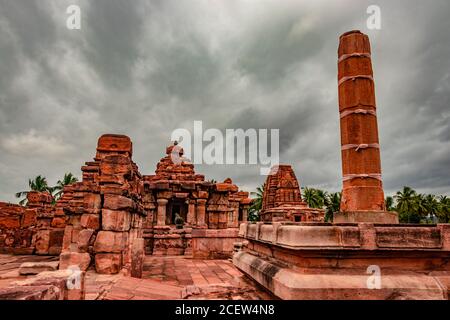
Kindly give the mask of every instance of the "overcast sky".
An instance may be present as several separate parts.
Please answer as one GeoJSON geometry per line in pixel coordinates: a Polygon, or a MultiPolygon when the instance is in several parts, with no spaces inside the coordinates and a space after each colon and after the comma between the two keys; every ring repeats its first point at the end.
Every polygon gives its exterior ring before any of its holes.
{"type": "MultiPolygon", "coordinates": [[[[134,159],[143,174],[152,174],[170,139],[171,131],[177,128],[192,128],[194,120],[202,120],[204,128],[279,128],[281,161],[293,165],[300,184],[336,191],[341,188],[341,168],[336,73],[338,36],[345,31],[359,29],[371,37],[375,76],[384,186],[387,195],[407,184],[421,192],[450,193],[450,4],[448,0],[420,1],[304,1],[162,0],[158,1],[98,0],[85,1],[67,0],[0,0],[0,201],[16,201],[13,193],[27,189],[28,178],[41,174],[53,185],[67,171],[81,177],[80,166],[94,157],[97,138],[104,133],[127,134],[133,141],[134,159]],[[367,30],[367,10],[369,4],[379,4],[382,15],[382,30],[367,30]],[[68,30],[66,9],[71,3],[81,6],[82,30],[68,30]]],[[[195,168],[209,179],[222,180],[228,176],[243,189],[250,191],[265,181],[257,166],[201,166],[195,168]]]]}

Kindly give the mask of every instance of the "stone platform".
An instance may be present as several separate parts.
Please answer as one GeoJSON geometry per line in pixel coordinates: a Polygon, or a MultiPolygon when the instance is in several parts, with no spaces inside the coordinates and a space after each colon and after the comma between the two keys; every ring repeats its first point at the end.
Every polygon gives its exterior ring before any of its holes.
{"type": "Polygon", "coordinates": [[[450,287],[450,225],[394,225],[348,224],[336,225],[321,223],[275,223],[271,224],[255,223],[241,224],[240,234],[245,240],[244,248],[233,256],[234,265],[281,299],[430,299],[437,300],[448,299],[450,287]],[[371,273],[379,269],[378,286],[374,288],[371,284],[376,275],[371,273]]]}
{"type": "MultiPolygon", "coordinates": [[[[84,296],[86,300],[159,300],[186,299],[269,300],[274,298],[271,294],[248,278],[232,264],[231,260],[210,260],[192,259],[181,256],[150,256],[145,258],[143,275],[141,279],[125,276],[121,274],[110,275],[97,273],[91,268],[86,273],[84,283],[84,296]]],[[[18,270],[23,263],[50,263],[58,262],[57,257],[43,256],[17,256],[0,254],[0,296],[10,299],[25,299],[42,300],[58,298],[55,292],[50,292],[51,286],[43,287],[28,287],[20,288],[13,285],[18,281],[29,281],[35,279],[36,275],[21,275],[18,270]]]]}

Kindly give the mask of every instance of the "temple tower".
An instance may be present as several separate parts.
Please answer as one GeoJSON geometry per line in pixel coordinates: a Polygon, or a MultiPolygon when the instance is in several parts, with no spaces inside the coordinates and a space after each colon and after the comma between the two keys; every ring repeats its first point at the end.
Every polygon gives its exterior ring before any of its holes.
{"type": "Polygon", "coordinates": [[[377,222],[394,223],[398,222],[397,216],[385,211],[384,194],[382,183],[380,153],[376,110],[375,91],[371,58],[370,42],[368,36],[358,31],[351,31],[341,35],[338,53],[338,84],[341,139],[342,168],[343,174],[343,188],[341,202],[341,213],[336,216],[335,222],[377,222]]]}

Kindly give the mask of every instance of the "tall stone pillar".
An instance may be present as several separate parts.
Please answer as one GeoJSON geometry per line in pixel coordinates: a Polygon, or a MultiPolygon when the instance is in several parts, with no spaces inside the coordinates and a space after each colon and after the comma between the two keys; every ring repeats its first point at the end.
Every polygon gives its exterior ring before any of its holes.
{"type": "Polygon", "coordinates": [[[341,145],[343,184],[340,213],[336,215],[335,222],[369,222],[398,223],[397,216],[385,211],[384,195],[382,183],[380,153],[376,110],[375,91],[371,58],[371,50],[368,36],[358,31],[351,31],[341,35],[338,53],[338,84],[341,139],[341,145]]]}
{"type": "Polygon", "coordinates": [[[207,200],[205,199],[197,199],[197,226],[201,228],[204,227],[206,227],[206,222],[205,224],[206,218],[206,204],[207,200]]]}
{"type": "Polygon", "coordinates": [[[166,199],[157,199],[157,205],[158,203],[157,210],[157,225],[159,226],[163,226],[165,225],[166,213],[166,206],[168,202],[168,200],[166,199]]]}

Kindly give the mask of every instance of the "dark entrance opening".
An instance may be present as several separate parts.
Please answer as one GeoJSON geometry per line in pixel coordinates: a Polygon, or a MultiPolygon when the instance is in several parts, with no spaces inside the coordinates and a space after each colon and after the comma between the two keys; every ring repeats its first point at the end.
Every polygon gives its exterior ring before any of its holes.
{"type": "Polygon", "coordinates": [[[166,223],[167,225],[171,225],[175,224],[175,219],[178,213],[184,220],[186,224],[188,208],[188,206],[185,199],[173,199],[168,202],[167,212],[166,223]]]}

